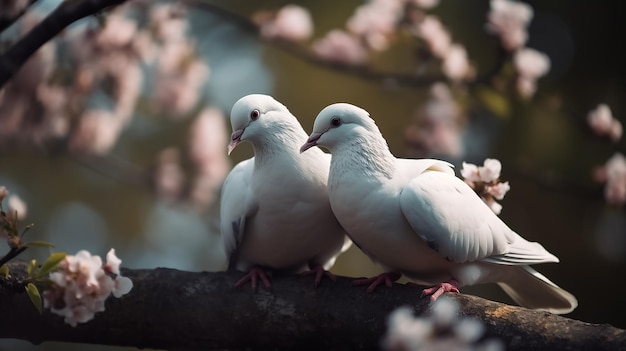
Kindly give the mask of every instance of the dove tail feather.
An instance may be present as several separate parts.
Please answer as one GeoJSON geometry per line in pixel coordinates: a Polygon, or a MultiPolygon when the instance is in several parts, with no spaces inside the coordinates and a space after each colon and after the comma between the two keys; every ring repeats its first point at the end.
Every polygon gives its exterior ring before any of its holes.
{"type": "Polygon", "coordinates": [[[578,305],[577,299],[570,293],[555,284],[546,277],[529,266],[517,266],[507,271],[507,278],[505,282],[499,282],[498,285],[519,305],[527,308],[543,310],[556,314],[565,314],[574,310],[578,305]]]}

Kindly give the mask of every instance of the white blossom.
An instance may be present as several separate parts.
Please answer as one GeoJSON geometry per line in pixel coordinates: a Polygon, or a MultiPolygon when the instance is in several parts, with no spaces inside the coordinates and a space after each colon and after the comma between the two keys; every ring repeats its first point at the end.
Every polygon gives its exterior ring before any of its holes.
{"type": "Polygon", "coordinates": [[[623,131],[622,123],[614,117],[610,108],[607,104],[600,104],[594,110],[590,111],[587,117],[587,121],[594,132],[598,135],[603,136],[607,136],[614,142],[620,141],[623,131]]]}
{"type": "Polygon", "coordinates": [[[280,38],[293,41],[301,41],[309,39],[313,33],[313,23],[311,15],[307,9],[297,5],[289,4],[279,10],[274,18],[261,24],[260,32],[263,37],[270,38],[280,38]]]}
{"type": "Polygon", "coordinates": [[[119,274],[119,265],[121,261],[115,254],[112,248],[107,255],[107,262],[103,265],[101,258],[93,255],[85,250],[81,250],[75,255],[68,255],[59,265],[59,270],[50,274],[50,279],[53,283],[51,288],[45,291],[43,295],[45,308],[49,308],[52,313],[64,317],[64,321],[74,327],[79,323],[84,323],[94,318],[96,312],[105,311],[104,302],[112,294],[118,298],[126,294],[131,290],[133,285],[130,279],[119,274]]]}

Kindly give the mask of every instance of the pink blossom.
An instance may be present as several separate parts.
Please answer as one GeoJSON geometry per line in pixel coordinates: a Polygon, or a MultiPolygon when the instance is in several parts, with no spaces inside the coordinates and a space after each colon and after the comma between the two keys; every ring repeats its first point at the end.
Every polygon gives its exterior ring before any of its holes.
{"type": "Polygon", "coordinates": [[[479,170],[480,175],[483,182],[489,182],[496,181],[500,176],[501,169],[501,165],[500,160],[487,158],[484,162],[483,167],[480,167],[479,170]]]}
{"type": "Polygon", "coordinates": [[[187,39],[185,38],[188,27],[188,23],[184,16],[184,9],[180,6],[173,4],[164,4],[152,7],[149,17],[150,17],[150,25],[156,32],[157,38],[163,42],[186,41],[187,39]]]}
{"type": "Polygon", "coordinates": [[[189,147],[191,160],[192,160],[197,171],[196,177],[193,183],[190,196],[195,206],[200,210],[206,209],[215,201],[218,190],[230,169],[230,160],[225,152],[228,136],[226,125],[226,119],[219,109],[208,108],[202,111],[190,128],[189,147]]]}
{"type": "Polygon", "coordinates": [[[605,166],[606,182],[604,192],[606,201],[611,204],[616,205],[622,205],[626,204],[626,157],[620,153],[616,153],[607,161],[605,166]]]}
{"type": "Polygon", "coordinates": [[[105,24],[96,37],[97,44],[104,47],[122,47],[130,44],[137,32],[137,26],[136,22],[118,14],[111,14],[106,17],[105,24]]]}
{"type": "Polygon", "coordinates": [[[613,117],[610,107],[605,104],[599,104],[597,108],[589,112],[587,119],[590,126],[597,135],[604,136],[608,136],[613,142],[617,142],[621,138],[623,130],[621,122],[613,117]]]}
{"type": "Polygon", "coordinates": [[[331,31],[323,38],[317,41],[313,45],[313,52],[319,57],[330,61],[356,65],[364,65],[368,60],[368,54],[366,50],[356,37],[341,30],[336,29],[331,31]]]}
{"type": "Polygon", "coordinates": [[[463,148],[460,127],[459,123],[463,117],[453,96],[448,86],[443,83],[437,83],[432,85],[429,93],[429,100],[417,112],[416,124],[412,125],[407,129],[406,136],[413,146],[422,150],[421,156],[432,155],[445,155],[455,157],[460,157],[463,152],[463,148]]]}
{"type": "Polygon", "coordinates": [[[481,181],[481,179],[477,165],[470,163],[463,162],[462,164],[462,168],[460,172],[464,179],[469,182],[477,182],[481,181]]]}
{"type": "Polygon", "coordinates": [[[115,255],[112,249],[107,255],[107,264],[103,265],[99,256],[92,256],[87,250],[81,250],[75,256],[69,255],[59,264],[59,270],[50,274],[50,279],[53,286],[43,293],[44,308],[49,308],[51,312],[64,317],[65,322],[75,327],[79,323],[84,323],[94,318],[95,312],[105,311],[104,301],[112,294],[116,297],[120,297],[132,290],[132,281],[126,277],[122,277],[118,274],[113,278],[108,274],[115,270],[119,272],[119,265],[120,261],[115,255]]]}
{"type": "Polygon", "coordinates": [[[23,220],[27,217],[28,209],[27,205],[19,196],[15,195],[10,195],[7,202],[8,206],[8,215],[11,219],[17,212],[17,220],[23,220]]]}
{"type": "Polygon", "coordinates": [[[261,24],[260,32],[263,37],[270,38],[280,38],[293,41],[303,41],[309,39],[313,33],[313,23],[312,18],[308,10],[300,6],[291,4],[285,6],[279,10],[274,18],[261,24]]]}
{"type": "Polygon", "coordinates": [[[180,195],[182,191],[184,179],[184,174],[180,162],[180,153],[178,149],[171,147],[160,152],[158,164],[155,176],[155,184],[156,190],[159,196],[168,199],[174,199],[180,195]]]}
{"type": "Polygon", "coordinates": [[[525,48],[517,51],[515,54],[513,59],[515,67],[518,73],[517,86],[517,90],[523,97],[528,98],[535,94],[536,88],[536,80],[547,73],[550,68],[550,60],[548,56],[536,50],[529,48],[525,48]]]}
{"type": "Polygon", "coordinates": [[[550,60],[547,55],[532,48],[523,48],[516,52],[513,59],[515,67],[519,75],[530,78],[538,78],[546,74],[550,68],[550,60]]]}
{"type": "Polygon", "coordinates": [[[438,58],[444,58],[448,52],[452,44],[452,41],[449,33],[436,16],[427,15],[416,23],[415,34],[425,41],[431,53],[438,58]]]}
{"type": "Polygon", "coordinates": [[[452,44],[444,56],[442,66],[442,70],[447,77],[454,81],[459,81],[467,79],[473,75],[473,71],[468,59],[467,53],[464,47],[459,44],[452,44]]]}
{"type": "Polygon", "coordinates": [[[524,46],[527,40],[527,34],[526,29],[533,16],[533,9],[527,4],[515,1],[505,0],[491,0],[491,8],[488,17],[487,30],[499,36],[502,44],[506,50],[513,51],[518,49],[524,46]]]}
{"type": "Polygon", "coordinates": [[[100,154],[106,154],[111,150],[117,141],[121,130],[120,122],[116,115],[108,111],[102,110],[89,110],[84,112],[80,119],[78,127],[70,138],[69,145],[69,149],[73,152],[82,152],[100,154]]]}
{"type": "Polygon", "coordinates": [[[487,186],[487,192],[491,195],[496,199],[498,200],[502,200],[505,195],[510,189],[510,187],[508,181],[503,183],[498,183],[494,185],[487,186]]]}
{"type": "Polygon", "coordinates": [[[389,38],[395,30],[397,23],[401,16],[402,10],[401,2],[396,0],[374,0],[358,7],[353,15],[347,20],[347,27],[350,32],[362,38],[369,47],[374,50],[381,51],[387,48],[389,44],[389,38]]]}
{"type": "Polygon", "coordinates": [[[107,254],[106,257],[106,263],[104,267],[106,272],[114,273],[115,274],[120,274],[119,267],[122,261],[117,257],[115,253],[115,249],[112,248],[107,254]]]}
{"type": "Polygon", "coordinates": [[[487,198],[482,198],[483,200],[497,216],[498,215],[500,214],[502,209],[502,205],[500,204],[491,197],[487,198]]]}

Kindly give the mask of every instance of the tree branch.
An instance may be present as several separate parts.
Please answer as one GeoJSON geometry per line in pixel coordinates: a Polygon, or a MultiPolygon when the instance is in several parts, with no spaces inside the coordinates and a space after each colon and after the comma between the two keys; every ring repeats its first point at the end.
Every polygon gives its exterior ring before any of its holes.
{"type": "Polygon", "coordinates": [[[82,18],[92,15],[105,9],[125,2],[127,0],[68,0],[63,2],[41,22],[21,39],[0,56],[0,88],[4,86],[8,81],[31,56],[42,46],[53,38],[65,28],[72,23],[82,18]]]}
{"type": "MultiPolygon", "coordinates": [[[[364,288],[352,286],[349,278],[339,277],[336,282],[325,281],[316,290],[310,277],[277,275],[272,278],[272,290],[261,289],[254,293],[248,288],[234,289],[233,285],[242,274],[233,272],[198,273],[162,268],[151,270],[123,270],[123,274],[131,278],[134,284],[133,290],[121,299],[108,299],[105,313],[98,313],[94,320],[74,328],[64,324],[61,318],[46,312],[40,317],[17,280],[24,275],[25,263],[10,263],[12,278],[0,280],[0,338],[18,338],[37,343],[45,341],[63,341],[167,349],[329,349],[378,349],[388,314],[398,306],[410,305],[420,314],[428,310],[428,299],[420,299],[417,291],[413,288],[397,284],[391,289],[381,288],[369,295],[364,288]]],[[[507,305],[464,294],[447,294],[460,304],[462,315],[476,317],[485,323],[488,334],[504,340],[508,350],[553,350],[557,349],[580,350],[618,350],[626,344],[626,331],[607,325],[590,324],[547,313],[507,305]]]]}

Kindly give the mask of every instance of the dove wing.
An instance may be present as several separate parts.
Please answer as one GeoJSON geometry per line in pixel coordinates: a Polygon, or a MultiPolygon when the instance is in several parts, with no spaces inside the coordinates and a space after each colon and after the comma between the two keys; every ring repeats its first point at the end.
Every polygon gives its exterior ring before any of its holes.
{"type": "Polygon", "coordinates": [[[509,247],[508,243],[515,239],[515,233],[506,226],[474,192],[468,185],[454,175],[433,170],[427,170],[410,181],[403,189],[400,195],[401,210],[413,229],[434,249],[452,262],[469,262],[507,253],[509,247]]]}
{"type": "Polygon", "coordinates": [[[243,239],[246,221],[249,218],[256,212],[256,201],[254,201],[251,189],[251,181],[254,169],[254,157],[237,164],[231,171],[224,182],[221,193],[220,208],[220,227],[229,264],[229,269],[233,267],[233,264],[236,259],[236,252],[243,239]]]}

